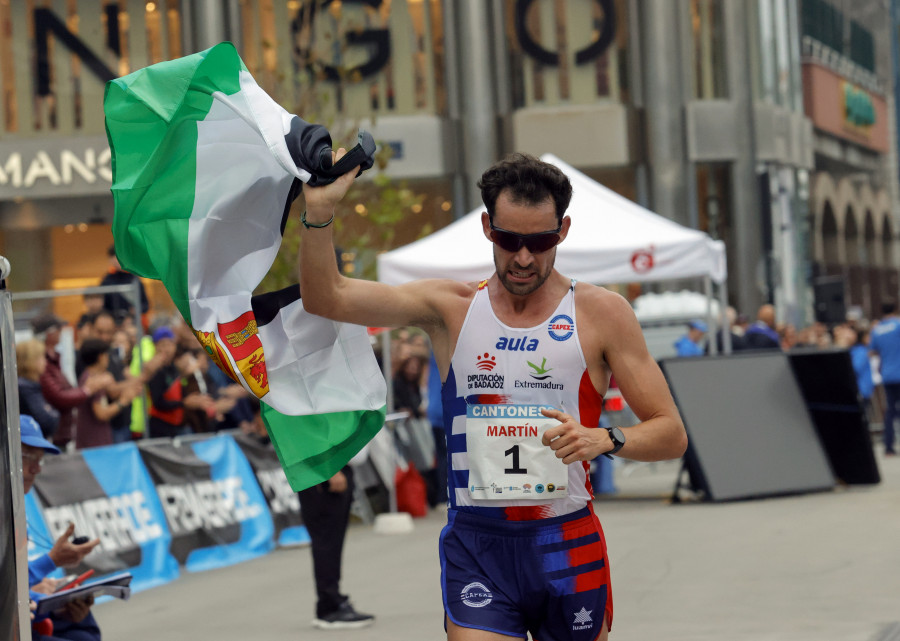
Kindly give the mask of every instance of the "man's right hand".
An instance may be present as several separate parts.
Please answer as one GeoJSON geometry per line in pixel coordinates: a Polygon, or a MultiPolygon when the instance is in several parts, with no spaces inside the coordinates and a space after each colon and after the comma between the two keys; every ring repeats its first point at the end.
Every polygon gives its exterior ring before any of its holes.
{"type": "MultiPolygon", "coordinates": [[[[306,218],[309,223],[319,224],[327,222],[331,216],[337,203],[343,198],[358,173],[359,167],[357,166],[341,176],[331,183],[320,187],[312,187],[305,184],[303,188],[307,211],[306,218]]],[[[345,148],[341,147],[336,152],[332,152],[333,163],[337,163],[347,152],[345,148]]]]}
{"type": "Polygon", "coordinates": [[[29,589],[33,592],[41,594],[49,595],[54,593],[62,580],[49,577],[46,577],[39,582],[29,587],[29,589]]]}
{"type": "Polygon", "coordinates": [[[66,567],[78,565],[100,542],[100,538],[81,544],[75,544],[70,540],[74,532],[75,528],[74,523],[70,522],[64,533],[58,538],[49,552],[48,555],[57,567],[66,567]]]}

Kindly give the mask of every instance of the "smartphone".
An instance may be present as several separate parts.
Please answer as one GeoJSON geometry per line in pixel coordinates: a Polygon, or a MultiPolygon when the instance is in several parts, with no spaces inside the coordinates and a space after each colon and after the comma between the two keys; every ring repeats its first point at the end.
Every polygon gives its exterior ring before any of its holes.
{"type": "Polygon", "coordinates": [[[76,579],[77,579],[78,575],[76,574],[70,574],[61,578],[61,581],[57,585],[54,591],[55,592],[62,590],[65,586],[69,584],[76,579]]]}
{"type": "Polygon", "coordinates": [[[92,569],[89,569],[84,573],[65,583],[63,583],[61,587],[57,588],[56,592],[60,591],[73,588],[79,585],[86,580],[92,576],[96,571],[92,569]]]}

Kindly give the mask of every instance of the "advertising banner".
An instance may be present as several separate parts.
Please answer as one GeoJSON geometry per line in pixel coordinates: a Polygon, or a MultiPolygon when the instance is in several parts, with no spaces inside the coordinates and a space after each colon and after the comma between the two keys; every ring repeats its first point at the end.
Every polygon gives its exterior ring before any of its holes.
{"type": "Polygon", "coordinates": [[[163,510],[149,474],[142,464],[138,449],[133,443],[83,450],[73,454],[45,457],[43,470],[36,478],[34,490],[25,498],[29,537],[29,559],[48,551],[71,522],[75,524],[75,535],[100,539],[100,545],[84,559],[84,568],[94,568],[98,574],[129,570],[133,575],[132,589],[141,590],[165,583],[177,577],[179,573],[178,564],[169,551],[170,537],[163,510]]]}
{"type": "Polygon", "coordinates": [[[221,435],[202,440],[177,444],[167,441],[141,443],[139,448],[145,464],[154,482],[171,534],[170,553],[191,572],[226,566],[262,555],[274,548],[274,525],[264,496],[249,464],[232,436],[221,435]]]}
{"type": "Polygon", "coordinates": [[[278,459],[274,448],[267,439],[263,440],[256,436],[238,433],[234,437],[251,466],[268,504],[274,523],[276,541],[280,546],[310,544],[310,538],[305,526],[303,526],[298,495],[291,488],[278,459]]]}

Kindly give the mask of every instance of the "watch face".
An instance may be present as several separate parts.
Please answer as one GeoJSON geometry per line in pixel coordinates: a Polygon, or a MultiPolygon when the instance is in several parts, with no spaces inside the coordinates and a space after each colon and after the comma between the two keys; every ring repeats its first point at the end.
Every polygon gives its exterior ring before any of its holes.
{"type": "Polygon", "coordinates": [[[617,444],[624,444],[626,439],[624,434],[622,430],[618,427],[614,427],[610,429],[610,435],[613,441],[617,444]]]}

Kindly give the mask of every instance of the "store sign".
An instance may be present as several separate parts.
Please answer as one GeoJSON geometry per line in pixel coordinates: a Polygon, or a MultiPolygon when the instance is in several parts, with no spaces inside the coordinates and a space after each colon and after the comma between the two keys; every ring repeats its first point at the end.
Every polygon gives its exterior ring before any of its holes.
{"type": "Polygon", "coordinates": [[[887,103],[882,96],[863,87],[822,64],[812,61],[803,63],[804,102],[806,114],[817,129],[828,134],[880,153],[888,153],[887,103]]]}
{"type": "MultiPolygon", "coordinates": [[[[36,8],[33,15],[34,19],[36,62],[35,67],[37,96],[51,96],[51,55],[49,41],[50,36],[75,56],[103,83],[113,79],[117,76],[84,42],[68,29],[65,22],[48,8],[36,8]]],[[[106,46],[118,56],[120,56],[119,24],[119,9],[117,4],[112,3],[104,5],[106,32],[106,46]]]]}
{"type": "MultiPolygon", "coordinates": [[[[520,45],[526,54],[545,65],[550,66],[559,66],[560,58],[558,53],[545,48],[533,38],[527,27],[527,15],[535,0],[517,0],[515,7],[514,20],[515,32],[520,45]]],[[[600,7],[604,17],[597,38],[575,52],[575,65],[583,65],[602,56],[614,41],[616,29],[616,14],[613,0],[594,0],[600,7]]]]}
{"type": "Polygon", "coordinates": [[[844,101],[844,115],[847,125],[851,127],[866,128],[873,126],[876,121],[876,116],[873,101],[870,95],[864,90],[848,82],[842,82],[844,101]]]}
{"type": "MultiPolygon", "coordinates": [[[[351,29],[346,32],[346,44],[339,49],[358,47],[366,49],[369,54],[367,61],[350,68],[346,68],[327,63],[314,56],[311,47],[312,40],[308,36],[319,12],[328,13],[335,0],[325,0],[320,3],[303,3],[290,24],[296,51],[301,60],[308,60],[307,68],[314,73],[323,75],[326,80],[333,81],[343,80],[353,82],[374,76],[387,66],[391,56],[390,31],[386,28],[351,29]]],[[[372,15],[379,15],[384,0],[346,0],[341,4],[359,4],[367,8],[372,15]]]]}
{"type": "Polygon", "coordinates": [[[78,195],[108,194],[112,180],[111,155],[105,136],[79,138],[46,138],[5,142],[0,143],[0,199],[55,197],[78,195]]]}

